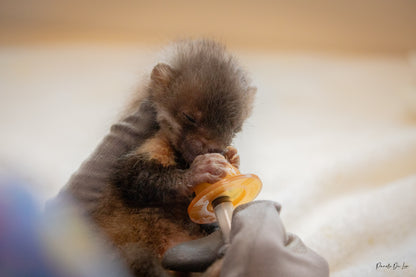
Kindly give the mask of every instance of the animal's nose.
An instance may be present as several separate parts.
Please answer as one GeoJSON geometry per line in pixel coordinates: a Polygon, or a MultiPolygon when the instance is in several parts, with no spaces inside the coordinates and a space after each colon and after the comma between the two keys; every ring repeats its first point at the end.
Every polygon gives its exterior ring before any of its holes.
{"type": "Polygon", "coordinates": [[[220,153],[220,154],[224,151],[224,147],[221,147],[218,143],[212,142],[202,139],[194,139],[190,145],[190,149],[193,154],[197,155],[209,153],[220,153]]]}
{"type": "Polygon", "coordinates": [[[207,152],[210,153],[218,153],[222,154],[223,153],[223,149],[217,148],[208,148],[207,152]]]}
{"type": "Polygon", "coordinates": [[[206,149],[207,153],[219,153],[221,154],[224,150],[223,146],[222,148],[218,143],[207,143],[206,145],[206,149]]]}

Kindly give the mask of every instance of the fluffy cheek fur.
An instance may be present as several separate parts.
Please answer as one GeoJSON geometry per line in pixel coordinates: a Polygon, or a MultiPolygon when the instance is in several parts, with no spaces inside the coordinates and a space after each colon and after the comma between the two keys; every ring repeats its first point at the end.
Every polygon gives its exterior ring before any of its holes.
{"type": "Polygon", "coordinates": [[[182,128],[182,126],[176,121],[174,116],[166,109],[162,107],[158,106],[160,107],[157,107],[158,112],[157,115],[157,120],[160,126],[160,128],[164,135],[172,145],[176,148],[179,140],[181,136],[182,128]]]}

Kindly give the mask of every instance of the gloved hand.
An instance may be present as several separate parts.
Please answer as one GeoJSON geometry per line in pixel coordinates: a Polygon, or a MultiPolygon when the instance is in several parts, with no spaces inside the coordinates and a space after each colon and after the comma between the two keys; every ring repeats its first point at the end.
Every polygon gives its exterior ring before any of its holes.
{"type": "Polygon", "coordinates": [[[218,259],[224,256],[224,251],[226,247],[224,244],[221,231],[218,230],[203,238],[194,240],[179,244],[169,249],[165,254],[162,261],[162,266],[167,269],[182,272],[203,272],[214,262],[218,259]]]}
{"type": "Polygon", "coordinates": [[[320,256],[304,245],[302,241],[295,235],[286,232],[279,216],[281,205],[270,201],[254,201],[237,207],[233,213],[232,226],[230,237],[230,245],[224,245],[219,231],[204,238],[180,244],[168,250],[163,258],[162,265],[166,268],[179,271],[203,271],[216,260],[224,256],[223,264],[221,270],[221,277],[254,276],[262,277],[269,276],[290,276],[295,277],[299,276],[322,277],[329,276],[329,268],[327,262],[320,256]]]}

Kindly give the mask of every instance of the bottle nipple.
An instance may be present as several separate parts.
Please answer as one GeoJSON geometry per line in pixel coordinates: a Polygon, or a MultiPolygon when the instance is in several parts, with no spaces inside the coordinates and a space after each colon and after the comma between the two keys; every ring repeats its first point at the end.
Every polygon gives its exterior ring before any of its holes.
{"type": "Polygon", "coordinates": [[[227,166],[227,175],[222,179],[214,184],[204,183],[198,185],[194,187],[195,197],[188,207],[188,213],[192,221],[199,224],[203,224],[212,223],[217,221],[212,202],[216,199],[222,197],[227,197],[229,202],[231,203],[234,208],[242,204],[250,202],[256,198],[262,187],[262,183],[258,176],[254,174],[241,174],[237,168],[228,163],[227,166]]]}

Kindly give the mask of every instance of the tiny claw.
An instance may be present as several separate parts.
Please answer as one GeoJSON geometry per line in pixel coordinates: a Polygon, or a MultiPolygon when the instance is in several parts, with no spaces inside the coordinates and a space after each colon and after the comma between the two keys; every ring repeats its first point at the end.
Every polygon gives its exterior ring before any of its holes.
{"type": "Polygon", "coordinates": [[[240,158],[239,156],[236,148],[232,146],[227,146],[227,147],[224,152],[224,156],[230,164],[232,164],[234,167],[239,168],[240,162],[240,158]]]}

